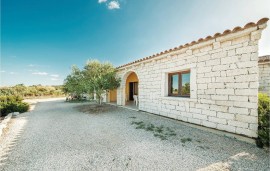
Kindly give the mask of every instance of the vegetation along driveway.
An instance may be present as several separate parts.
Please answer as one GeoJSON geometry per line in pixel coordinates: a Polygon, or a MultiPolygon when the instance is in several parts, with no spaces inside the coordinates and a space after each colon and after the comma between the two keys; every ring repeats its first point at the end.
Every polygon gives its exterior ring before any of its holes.
{"type": "Polygon", "coordinates": [[[22,114],[17,117],[12,119],[9,128],[0,140],[0,170],[115,170],[267,170],[269,158],[265,150],[257,148],[253,145],[226,137],[207,132],[184,125],[180,122],[141,112],[133,111],[113,106],[106,106],[97,110],[90,105],[90,107],[85,107],[85,103],[69,103],[62,100],[37,103],[34,111],[22,114]],[[87,113],[81,111],[90,111],[87,113]]]}

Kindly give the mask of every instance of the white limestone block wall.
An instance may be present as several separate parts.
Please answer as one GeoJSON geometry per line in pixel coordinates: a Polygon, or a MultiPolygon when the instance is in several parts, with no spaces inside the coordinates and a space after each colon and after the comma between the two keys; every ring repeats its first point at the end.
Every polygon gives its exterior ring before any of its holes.
{"type": "Polygon", "coordinates": [[[267,57],[263,57],[267,60],[262,60],[260,61],[259,59],[259,92],[265,93],[269,95],[267,96],[270,96],[270,56],[265,56],[267,57]]]}
{"type": "Polygon", "coordinates": [[[125,105],[124,95],[126,78],[131,71],[135,72],[139,79],[139,109],[145,111],[183,121],[242,135],[250,137],[257,137],[258,116],[257,109],[257,101],[259,81],[258,78],[258,42],[261,37],[262,30],[266,27],[266,23],[250,27],[214,38],[196,44],[185,46],[185,47],[158,55],[153,58],[147,59],[125,66],[118,68],[118,74],[122,79],[121,85],[117,91],[117,105],[125,105]],[[188,68],[191,72],[191,93],[190,98],[176,97],[172,97],[168,96],[168,73],[187,70],[188,68]]]}

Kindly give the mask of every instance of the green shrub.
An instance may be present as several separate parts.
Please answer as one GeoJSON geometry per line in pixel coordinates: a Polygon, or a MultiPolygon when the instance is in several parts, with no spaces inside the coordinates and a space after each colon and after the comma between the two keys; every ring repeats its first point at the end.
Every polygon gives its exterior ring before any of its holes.
{"type": "Polygon", "coordinates": [[[259,93],[258,106],[258,122],[259,126],[258,131],[258,136],[260,140],[261,140],[264,145],[269,146],[269,133],[270,127],[269,128],[270,121],[269,123],[270,115],[270,97],[265,94],[263,94],[259,93]]]}
{"type": "Polygon", "coordinates": [[[44,86],[40,85],[26,86],[22,84],[18,84],[18,85],[10,87],[0,87],[0,94],[3,96],[20,96],[26,98],[28,97],[29,98],[41,96],[63,96],[64,94],[62,90],[62,86],[44,86]]]}
{"type": "Polygon", "coordinates": [[[18,96],[0,96],[0,116],[5,116],[10,113],[14,112],[18,112],[22,113],[28,111],[29,109],[29,104],[21,101],[24,100],[20,97],[18,96]]]}

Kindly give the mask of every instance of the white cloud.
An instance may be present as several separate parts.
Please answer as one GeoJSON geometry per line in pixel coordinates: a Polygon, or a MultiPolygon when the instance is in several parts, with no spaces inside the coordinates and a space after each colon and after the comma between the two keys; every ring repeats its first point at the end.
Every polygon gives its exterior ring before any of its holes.
{"type": "Polygon", "coordinates": [[[102,3],[107,2],[107,0],[98,0],[98,3],[102,3]]]}
{"type": "Polygon", "coordinates": [[[39,67],[43,67],[44,69],[44,67],[49,68],[51,67],[48,65],[42,65],[34,64],[30,64],[26,66],[29,67],[35,67],[35,68],[39,67]]]}
{"type": "Polygon", "coordinates": [[[60,79],[56,78],[51,78],[52,81],[58,81],[60,79]]]}
{"type": "Polygon", "coordinates": [[[33,72],[38,72],[38,70],[33,70],[31,69],[26,71],[33,72]]]}
{"type": "Polygon", "coordinates": [[[60,76],[57,74],[52,74],[49,76],[57,78],[58,77],[60,76]]]}
{"type": "Polygon", "coordinates": [[[17,73],[14,72],[10,72],[9,74],[13,75],[17,73]]]}
{"type": "Polygon", "coordinates": [[[118,1],[111,1],[108,5],[107,3],[108,9],[112,10],[115,9],[120,9],[120,5],[118,1]]]}
{"type": "Polygon", "coordinates": [[[35,75],[48,75],[48,73],[44,72],[35,72],[31,74],[35,75]]]}
{"type": "Polygon", "coordinates": [[[7,71],[1,70],[1,73],[5,73],[7,71]]]}

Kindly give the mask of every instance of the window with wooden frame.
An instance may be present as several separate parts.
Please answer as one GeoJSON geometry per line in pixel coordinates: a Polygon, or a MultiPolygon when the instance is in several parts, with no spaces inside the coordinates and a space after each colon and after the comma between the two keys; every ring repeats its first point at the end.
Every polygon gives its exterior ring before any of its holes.
{"type": "Polygon", "coordinates": [[[184,71],[180,72],[170,73],[168,75],[168,95],[171,96],[188,97],[190,97],[190,71],[184,71]]]}

